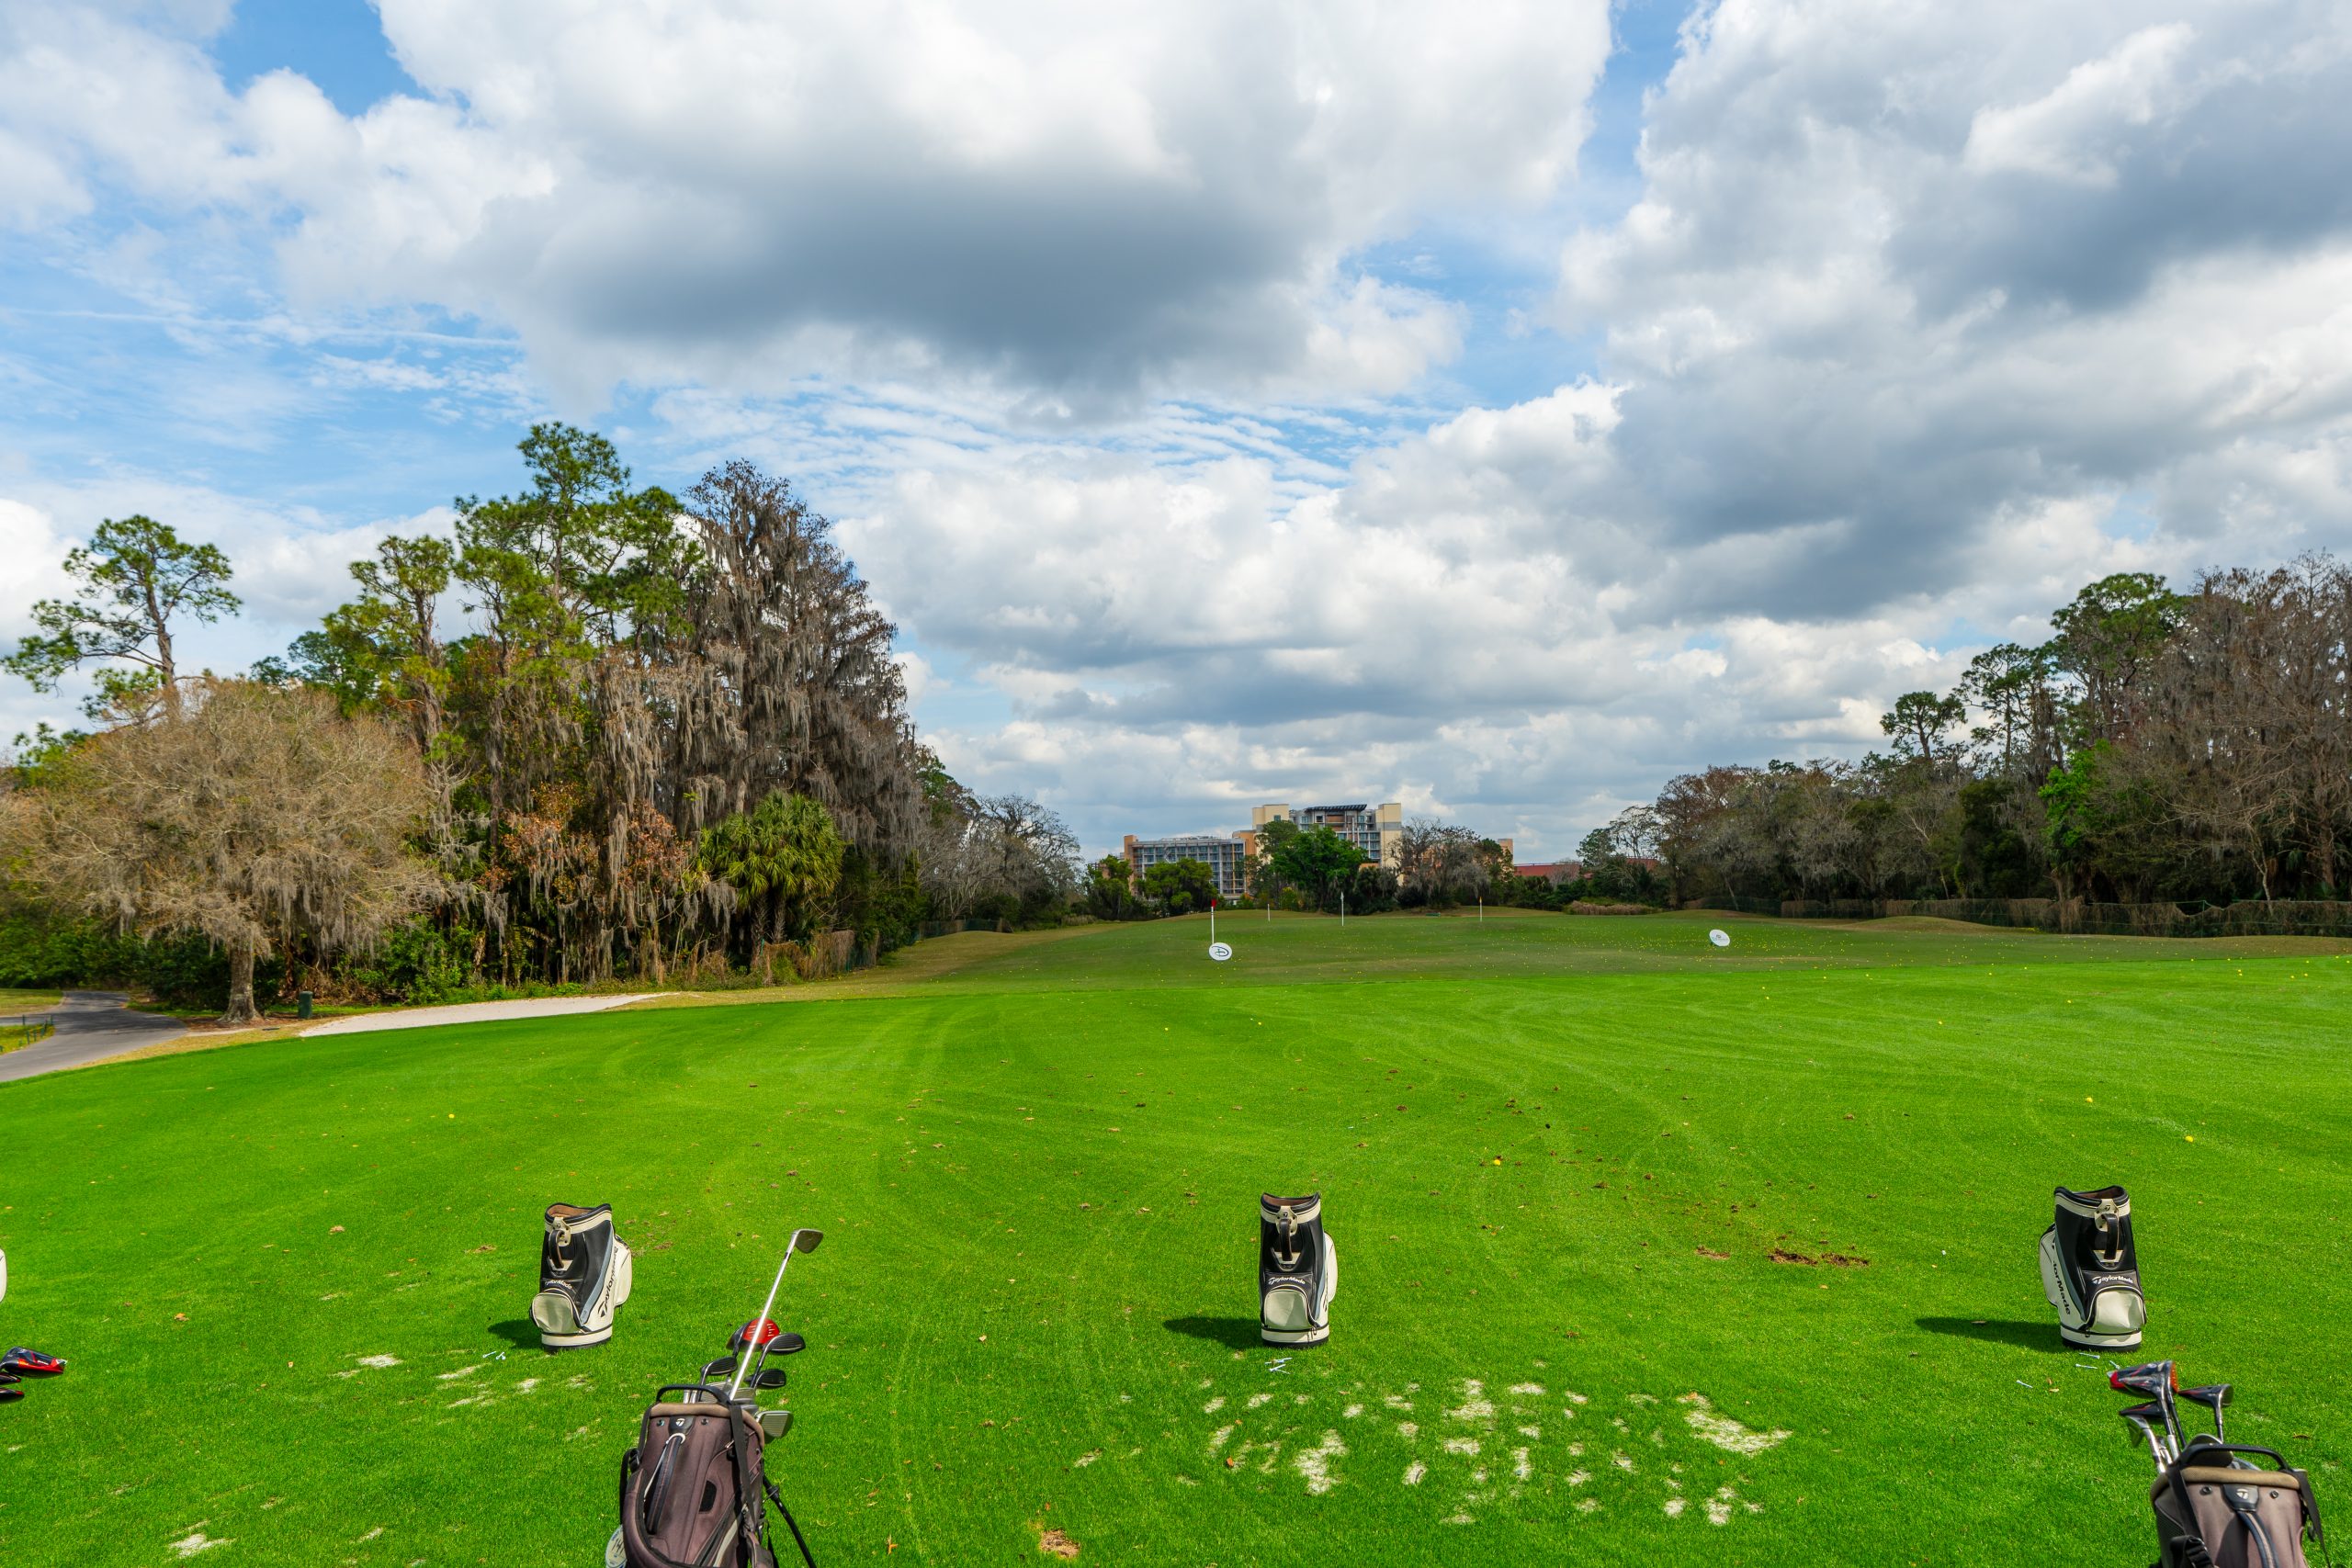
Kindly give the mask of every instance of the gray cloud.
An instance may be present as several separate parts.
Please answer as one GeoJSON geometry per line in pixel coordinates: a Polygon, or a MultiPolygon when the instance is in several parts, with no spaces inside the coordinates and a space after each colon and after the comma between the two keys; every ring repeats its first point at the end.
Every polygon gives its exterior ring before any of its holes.
{"type": "Polygon", "coordinates": [[[1570,172],[1609,44],[1606,0],[1489,6],[1474,28],[1437,0],[1403,0],[1369,20],[1351,6],[1028,1],[969,21],[935,6],[876,0],[781,7],[745,0],[554,14],[526,0],[382,0],[379,16],[407,73],[434,96],[393,97],[347,118],[308,82],[282,73],[230,94],[194,45],[217,15],[143,27],[89,5],[24,13],[0,25],[0,154],[22,171],[23,220],[68,215],[119,190],[179,211],[232,205],[281,225],[283,264],[298,293],[315,303],[424,301],[515,325],[548,378],[593,404],[616,381],[774,388],[809,372],[968,378],[1002,388],[1042,411],[1130,406],[1143,394],[1311,386],[1318,396],[1398,389],[1457,347],[1456,310],[1416,289],[1359,276],[1350,254],[1438,209],[1544,200],[1570,172]]]}
{"type": "Polygon", "coordinates": [[[1861,615],[1982,570],[1984,541],[2004,514],[2088,496],[2151,493],[2166,538],[2227,540],[2291,492],[2297,530],[2311,544],[2345,538],[2352,501],[2336,453],[2346,371],[2312,345],[2344,344],[2338,289],[2352,250],[2352,195],[2333,173],[2352,140],[2352,28],[2340,8],[2311,5],[1945,8],[1871,13],[1860,27],[1838,10],[1747,3],[1715,9],[1649,107],[1643,198],[1624,221],[1569,244],[1559,306],[1565,323],[1605,330],[1604,365],[1625,386],[1614,440],[1620,514],[1648,518],[1677,558],[1657,581],[1658,614],[1751,611],[1800,619],[1861,615]],[[2225,452],[2233,489],[2188,482],[2225,452]]]}

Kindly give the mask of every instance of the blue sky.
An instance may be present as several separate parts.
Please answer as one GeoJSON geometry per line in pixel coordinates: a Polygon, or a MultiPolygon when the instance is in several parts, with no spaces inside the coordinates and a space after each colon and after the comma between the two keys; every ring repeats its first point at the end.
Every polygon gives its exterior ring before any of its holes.
{"type": "MultiPolygon", "coordinates": [[[[789,475],[831,514],[901,628],[921,722],[963,777],[1043,795],[1097,849],[1125,832],[1230,829],[1261,798],[1397,798],[1553,854],[1676,772],[1713,761],[1860,752],[1901,690],[1948,683],[1984,642],[2037,635],[2051,608],[2101,571],[2262,562],[2346,539],[2346,198],[2319,175],[2346,147],[2344,18],[2320,5],[1984,6],[1948,14],[1729,0],[1697,16],[1667,4],[1262,8],[1023,5],[989,12],[701,0],[544,14],[515,0],[173,0],[146,7],[66,3],[0,20],[0,540],[19,565],[0,586],[0,638],[19,634],[63,550],[103,517],[144,509],[232,550],[250,613],[190,640],[224,669],[277,648],[339,599],[345,563],[388,531],[446,528],[452,497],[512,489],[526,423],[562,416],[611,434],[641,477],[674,486],[738,454],[789,475]]],[[[75,698],[8,684],[0,728],[71,716],[75,698]]]]}

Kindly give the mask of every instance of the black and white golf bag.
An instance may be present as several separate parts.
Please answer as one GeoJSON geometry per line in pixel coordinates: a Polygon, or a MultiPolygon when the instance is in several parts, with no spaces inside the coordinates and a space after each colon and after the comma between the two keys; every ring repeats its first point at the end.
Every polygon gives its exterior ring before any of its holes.
{"type": "Polygon", "coordinates": [[[1322,1224],[1319,1193],[1296,1198],[1261,1195],[1260,1291],[1261,1301],[1261,1338],[1268,1343],[1281,1345],[1317,1345],[1329,1337],[1329,1311],[1337,1285],[1336,1254],[1322,1224]]]}
{"type": "Polygon", "coordinates": [[[2054,1189],[2055,1220],[2040,1240],[2041,1265],[2046,1297],[2058,1311],[2061,1337],[2070,1345],[2104,1349],[2130,1348],[2141,1345],[2145,1308],[2133,1244],[2129,1194],[2119,1185],[2085,1192],[2054,1189]]]}
{"type": "Polygon", "coordinates": [[[2307,1473],[2290,1467],[2276,1450],[2250,1445],[2224,1444],[2202,1435],[2195,1438],[2153,1485],[2150,1499],[2156,1521],[2160,1555],[2156,1568],[2308,1568],[2302,1540],[2324,1541],[2323,1528],[2307,1473]]]}
{"type": "Polygon", "coordinates": [[[539,1289],[532,1303],[531,1316],[547,1348],[559,1349],[602,1343],[611,1337],[616,1311],[628,1300],[632,1283],[632,1254],[616,1235],[609,1203],[590,1209],[557,1202],[547,1209],[539,1289]]]}

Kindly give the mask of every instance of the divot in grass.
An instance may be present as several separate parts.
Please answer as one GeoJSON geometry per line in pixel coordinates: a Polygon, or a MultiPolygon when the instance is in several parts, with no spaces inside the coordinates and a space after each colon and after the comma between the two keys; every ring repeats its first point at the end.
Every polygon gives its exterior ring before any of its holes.
{"type": "Polygon", "coordinates": [[[1305,1478],[1308,1493],[1316,1495],[1329,1494],[1340,1481],[1331,1472],[1330,1461],[1347,1455],[1348,1450],[1336,1430],[1327,1430],[1318,1448],[1300,1451],[1294,1458],[1294,1465],[1305,1478]]]}
{"type": "Polygon", "coordinates": [[[1762,1452],[1787,1439],[1792,1433],[1782,1428],[1765,1432],[1753,1431],[1736,1420],[1715,1414],[1706,1396],[1694,1391],[1680,1396],[1679,1402],[1690,1407],[1685,1412],[1686,1422],[1702,1438],[1724,1450],[1749,1456],[1762,1452]]]}
{"type": "Polygon", "coordinates": [[[1491,1421],[1496,1414],[1495,1405],[1484,1397],[1484,1384],[1480,1380],[1471,1379],[1463,1382],[1463,1403],[1459,1407],[1445,1412],[1449,1419],[1465,1423],[1491,1421]]]}

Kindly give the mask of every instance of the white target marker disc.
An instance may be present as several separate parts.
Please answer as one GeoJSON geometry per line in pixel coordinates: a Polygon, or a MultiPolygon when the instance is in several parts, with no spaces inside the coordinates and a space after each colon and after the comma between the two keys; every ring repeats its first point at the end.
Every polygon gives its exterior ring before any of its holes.
{"type": "Polygon", "coordinates": [[[1708,934],[1708,940],[1717,948],[1724,948],[1730,945],[1731,939],[1727,932],[1720,929],[1712,929],[1708,934]]]}
{"type": "Polygon", "coordinates": [[[1220,963],[1229,960],[1232,955],[1232,949],[1228,944],[1219,942],[1211,943],[1208,948],[1208,953],[1212,960],[1220,963]]]}

